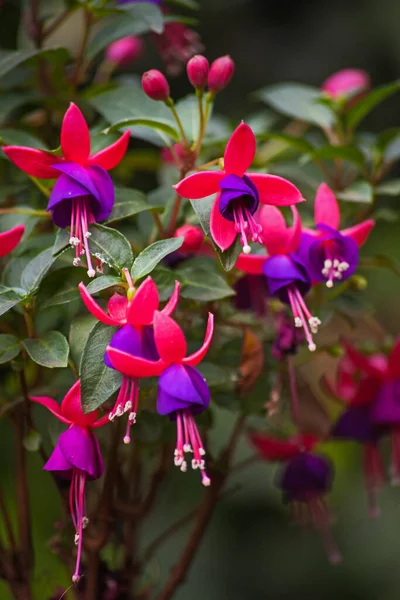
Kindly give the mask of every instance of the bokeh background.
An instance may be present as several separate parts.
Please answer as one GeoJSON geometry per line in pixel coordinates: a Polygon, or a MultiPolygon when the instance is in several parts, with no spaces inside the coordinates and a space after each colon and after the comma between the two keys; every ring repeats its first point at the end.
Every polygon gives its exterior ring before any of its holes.
{"type": "MultiPolygon", "coordinates": [[[[387,487],[380,496],[382,516],[374,522],[368,521],[359,449],[350,443],[325,448],[337,466],[337,476],[331,502],[335,517],[334,532],[343,555],[343,563],[335,568],[329,565],[317,535],[289,525],[289,516],[274,485],[274,468],[257,463],[237,473],[230,485],[232,491],[222,500],[196,559],[188,581],[177,591],[176,600],[322,600],[336,600],[339,596],[347,600],[399,600],[400,593],[400,490],[387,487]]],[[[281,81],[296,81],[318,85],[332,72],[347,67],[363,68],[370,73],[374,86],[392,81],[400,77],[400,3],[396,0],[338,0],[334,2],[277,0],[200,0],[200,32],[210,59],[229,52],[236,62],[236,74],[229,88],[217,100],[217,110],[237,120],[256,109],[250,93],[265,85],[281,81]]],[[[40,470],[40,461],[33,454],[30,460],[37,557],[37,599],[48,600],[58,576],[61,588],[68,580],[50,551],[48,542],[59,514],[57,497],[50,481],[40,470]]],[[[367,299],[374,305],[378,319],[391,335],[398,334],[400,285],[393,273],[368,271],[367,299]]],[[[186,489],[172,480],[167,487],[149,533],[149,540],[169,521],[197,503],[198,485],[188,472],[186,489]]],[[[399,260],[399,223],[385,223],[376,229],[364,251],[366,255],[379,251],[399,260]]],[[[10,0],[0,0],[0,37],[2,46],[14,48],[22,2],[10,0]]],[[[364,125],[373,131],[400,125],[399,97],[394,96],[372,113],[364,125]]],[[[183,532],[174,537],[153,561],[147,576],[165,578],[184,539],[183,532]]],[[[11,437],[4,423],[0,423],[0,477],[5,486],[11,485],[13,466],[9,460],[11,437]]],[[[219,408],[216,414],[217,426],[211,444],[226,436],[232,424],[232,415],[219,408]]],[[[139,73],[149,67],[161,67],[160,61],[149,41],[145,56],[131,69],[139,73]]],[[[172,84],[177,96],[190,92],[186,78],[182,75],[172,84]]],[[[252,454],[244,439],[238,451],[238,460],[252,454]]],[[[72,44],[77,31],[72,23],[65,34],[72,44]]],[[[7,591],[0,586],[0,599],[8,600],[7,591]]],[[[393,198],[390,205],[396,209],[399,199],[393,198]]]]}

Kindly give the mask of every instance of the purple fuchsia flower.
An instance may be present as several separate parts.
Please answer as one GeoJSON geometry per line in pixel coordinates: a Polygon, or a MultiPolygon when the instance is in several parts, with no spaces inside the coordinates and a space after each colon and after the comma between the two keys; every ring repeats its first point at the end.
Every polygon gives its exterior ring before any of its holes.
{"type": "Polygon", "coordinates": [[[114,367],[126,377],[135,378],[155,376],[159,376],[157,404],[157,412],[161,415],[168,415],[170,419],[177,422],[177,441],[174,456],[174,462],[184,473],[187,469],[187,463],[185,459],[185,453],[193,452],[192,468],[200,470],[203,485],[210,486],[210,480],[205,469],[205,452],[201,438],[194,419],[195,415],[200,413],[207,409],[210,401],[210,393],[205,379],[194,367],[199,364],[206,354],[212,341],[214,321],[213,315],[209,313],[205,339],[201,348],[196,352],[186,357],[187,345],[185,337],[181,329],[175,321],[165,314],[157,311],[154,314],[154,341],[160,358],[156,361],[151,361],[144,357],[135,356],[122,350],[108,346],[107,350],[110,360],[114,367]]]}
{"type": "Polygon", "coordinates": [[[337,549],[330,530],[331,516],[324,497],[332,488],[334,472],[332,463],[325,457],[311,452],[314,447],[318,442],[316,436],[308,434],[300,434],[294,437],[286,439],[275,438],[259,432],[250,434],[250,439],[262,459],[271,462],[277,462],[282,464],[277,481],[277,487],[282,491],[284,503],[291,503],[294,519],[303,525],[311,521],[323,540],[330,562],[335,565],[341,561],[341,556],[337,549]]]}
{"type": "Polygon", "coordinates": [[[91,223],[99,222],[110,216],[114,203],[114,189],[112,181],[107,171],[115,167],[122,159],[128,147],[130,132],[126,132],[113,144],[90,156],[90,133],[83,115],[77,106],[72,102],[64,117],[61,130],[61,141],[62,157],[56,156],[52,153],[28,147],[10,146],[3,147],[4,152],[15,165],[31,176],[44,179],[58,179],[52,190],[47,210],[51,212],[53,222],[59,227],[65,230],[70,224],[70,244],[77,250],[73,265],[78,266],[81,256],[86,254],[89,276],[94,278],[95,274],[91,259],[88,240],[91,235],[88,228],[91,223]]]}
{"type": "Polygon", "coordinates": [[[306,265],[296,253],[301,237],[302,230],[300,217],[296,207],[291,207],[294,219],[293,227],[287,228],[283,215],[277,208],[272,206],[263,206],[259,212],[259,220],[262,231],[266,253],[248,255],[244,253],[239,255],[236,265],[237,268],[254,275],[263,273],[266,278],[270,295],[277,297],[286,304],[290,305],[293,313],[295,326],[303,328],[310,351],[314,351],[316,347],[312,338],[312,333],[316,333],[320,322],[318,318],[312,316],[303,298],[311,287],[311,279],[306,265]]]}
{"type": "MultiPolygon", "coordinates": [[[[118,331],[113,335],[104,357],[105,364],[110,368],[115,368],[109,356],[109,347],[133,356],[147,360],[158,360],[159,356],[154,340],[153,325],[154,313],[159,309],[159,301],[158,290],[150,276],[135,290],[127,268],[124,271],[129,283],[128,297],[115,293],[108,302],[108,314],[103,310],[90,295],[85,285],[81,282],[78,286],[84,303],[90,312],[101,322],[107,325],[119,327],[118,331]]],[[[130,441],[130,428],[136,421],[139,397],[139,377],[126,375],[123,380],[114,408],[109,414],[110,422],[128,412],[129,412],[126,432],[123,440],[127,445],[130,441]]],[[[174,293],[160,314],[169,315],[175,310],[178,299],[180,287],[180,283],[176,280],[174,293]]]]}
{"type": "Polygon", "coordinates": [[[179,182],[175,187],[177,193],[184,197],[193,200],[200,199],[213,194],[218,194],[213,205],[210,218],[210,228],[212,237],[219,248],[223,251],[230,247],[234,242],[239,233],[244,252],[248,254],[251,250],[249,241],[263,243],[261,226],[257,221],[256,213],[260,203],[282,206],[296,204],[303,201],[300,191],[291,183],[285,179],[273,175],[247,172],[254,158],[256,150],[256,142],[254,134],[249,126],[242,122],[233,133],[226,147],[224,157],[224,167],[222,171],[203,171],[192,174],[179,182]]]}
{"type": "Polygon", "coordinates": [[[15,227],[0,234],[0,257],[6,256],[10,253],[17,247],[20,242],[25,230],[24,224],[23,226],[22,224],[15,227]]]}
{"type": "Polygon", "coordinates": [[[89,522],[86,514],[85,491],[86,482],[100,478],[105,470],[98,441],[92,430],[108,423],[108,415],[98,418],[98,410],[84,414],[81,407],[80,383],[79,379],[67,393],[60,406],[54,399],[47,397],[31,397],[32,401],[43,405],[63,423],[70,427],[61,434],[54,450],[44,467],[45,470],[54,472],[58,475],[71,480],[69,501],[71,515],[76,532],[75,541],[78,547],[75,572],[72,578],[73,582],[79,581],[80,577],[79,573],[82,550],[83,530],[89,522]]]}
{"type": "Polygon", "coordinates": [[[312,280],[316,282],[326,282],[327,287],[332,287],[335,281],[343,281],[352,275],[357,267],[359,259],[359,249],[366,241],[375,224],[375,220],[367,220],[352,227],[339,231],[340,217],[340,208],[332,190],[323,182],[318,188],[315,200],[314,216],[317,230],[304,229],[298,253],[307,263],[312,280]]]}

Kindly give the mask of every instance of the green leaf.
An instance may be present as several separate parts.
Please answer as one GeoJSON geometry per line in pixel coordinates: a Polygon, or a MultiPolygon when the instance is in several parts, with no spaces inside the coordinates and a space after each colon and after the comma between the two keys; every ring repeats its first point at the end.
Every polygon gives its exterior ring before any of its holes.
{"type": "Polygon", "coordinates": [[[20,302],[21,302],[22,298],[12,289],[0,286],[0,316],[8,311],[20,302]]]}
{"type": "Polygon", "coordinates": [[[69,346],[65,337],[59,331],[52,331],[45,334],[40,338],[26,338],[22,343],[24,347],[33,361],[47,368],[62,368],[68,365],[69,346]]]}
{"type": "Polygon", "coordinates": [[[88,312],[87,313],[74,318],[71,323],[69,333],[69,340],[71,357],[75,365],[79,365],[85,344],[88,338],[90,332],[98,322],[96,318],[88,312]]]}
{"type": "Polygon", "coordinates": [[[376,187],[375,190],[378,195],[387,196],[400,196],[400,178],[396,178],[385,182],[376,187]]]}
{"type": "Polygon", "coordinates": [[[70,247],[70,241],[69,243],[70,236],[69,232],[64,229],[59,229],[57,232],[52,250],[52,253],[54,257],[58,256],[66,249],[70,247]]]}
{"type": "Polygon", "coordinates": [[[95,256],[112,268],[119,272],[125,267],[130,268],[133,261],[133,253],[129,242],[121,233],[114,229],[102,225],[96,224],[90,226],[91,237],[89,243],[91,251],[95,256]]]}
{"type": "Polygon", "coordinates": [[[128,218],[147,210],[152,211],[154,210],[158,212],[163,209],[160,207],[153,207],[148,203],[144,194],[139,190],[120,187],[115,188],[115,201],[112,212],[105,223],[108,224],[128,218]]]}
{"type": "Polygon", "coordinates": [[[135,260],[132,267],[131,274],[134,281],[145,276],[151,272],[164,257],[179,249],[183,245],[184,237],[177,237],[158,241],[152,244],[140,253],[135,260]]]}
{"type": "Polygon", "coordinates": [[[12,113],[16,112],[20,108],[25,105],[32,102],[36,102],[41,99],[41,95],[36,92],[28,92],[26,89],[22,92],[4,92],[3,90],[0,96],[0,122],[6,121],[12,113]]]}
{"type": "Polygon", "coordinates": [[[125,119],[121,121],[114,124],[105,130],[104,133],[108,133],[112,132],[116,130],[125,129],[134,126],[142,126],[150,128],[164,133],[172,138],[176,141],[180,141],[180,137],[178,132],[167,120],[165,121],[150,119],[142,118],[137,118],[125,119]]]}
{"type": "Polygon", "coordinates": [[[370,204],[373,202],[373,189],[371,185],[366,181],[357,181],[343,191],[337,194],[337,196],[339,199],[351,202],[370,204]]]}
{"type": "Polygon", "coordinates": [[[33,135],[28,132],[21,130],[9,128],[0,128],[0,138],[5,144],[9,145],[13,145],[26,146],[35,148],[40,149],[47,149],[45,142],[33,135]]]}
{"type": "Polygon", "coordinates": [[[120,387],[122,380],[122,376],[118,371],[108,368],[104,363],[104,354],[109,343],[117,328],[107,326],[101,323],[97,323],[91,331],[85,345],[83,352],[80,366],[81,384],[81,389],[82,393],[81,400],[83,410],[87,413],[96,409],[106,402],[113,393],[120,387]]]}
{"type": "Polygon", "coordinates": [[[302,153],[313,153],[315,150],[314,146],[309,142],[303,138],[282,134],[266,133],[261,135],[257,137],[262,140],[275,140],[281,142],[283,147],[280,151],[285,150],[285,146],[288,146],[302,153]]]}
{"type": "Polygon", "coordinates": [[[206,235],[210,238],[213,246],[225,271],[230,271],[234,266],[241,251],[241,245],[238,237],[232,246],[224,252],[222,252],[215,243],[212,238],[210,230],[210,215],[212,206],[215,200],[215,196],[193,201],[191,201],[193,209],[199,220],[201,226],[206,235]]]}
{"type": "Polygon", "coordinates": [[[53,60],[59,63],[66,63],[69,59],[69,53],[67,49],[63,48],[48,48],[44,49],[25,51],[21,50],[15,51],[0,51],[0,77],[2,77],[21,64],[32,58],[45,58],[48,60],[53,60]]]}
{"type": "Polygon", "coordinates": [[[392,95],[400,91],[400,81],[397,81],[390,84],[379,87],[369,93],[356,103],[354,107],[347,112],[347,123],[349,128],[353,129],[358,126],[361,121],[379,104],[392,95]]]}
{"type": "Polygon", "coordinates": [[[317,88],[310,86],[294,83],[284,83],[266,87],[256,92],[256,97],[284,115],[323,127],[324,128],[331,127],[334,121],[334,116],[331,110],[317,101],[321,99],[321,91],[317,88]]]}
{"type": "Polygon", "coordinates": [[[201,268],[194,268],[190,265],[185,265],[177,270],[179,276],[182,284],[182,289],[180,295],[185,298],[205,302],[217,300],[235,295],[234,291],[219,274],[214,273],[201,268]]]}
{"type": "Polygon", "coordinates": [[[347,161],[356,165],[360,167],[363,167],[365,163],[365,159],[364,155],[360,149],[354,146],[347,145],[341,146],[335,146],[327,145],[313,151],[311,154],[312,158],[316,158],[326,160],[330,160],[341,159],[347,161]]]}
{"type": "Polygon", "coordinates": [[[121,285],[122,279],[119,277],[108,275],[97,277],[88,283],[87,289],[90,294],[94,294],[98,292],[109,288],[115,286],[121,285]]]}
{"type": "Polygon", "coordinates": [[[52,248],[48,248],[40,253],[26,265],[21,277],[21,286],[25,289],[28,294],[32,294],[39,286],[43,278],[47,273],[56,259],[53,255],[52,248]]]}
{"type": "Polygon", "coordinates": [[[21,347],[18,338],[13,335],[5,334],[0,334],[0,365],[8,362],[17,356],[21,352],[21,347]]]}
{"type": "Polygon", "coordinates": [[[149,31],[153,31],[158,34],[162,33],[164,25],[162,12],[159,7],[154,4],[144,2],[122,7],[118,11],[124,11],[124,14],[117,14],[104,21],[104,25],[97,32],[89,43],[87,51],[87,57],[90,61],[107,46],[111,43],[124,37],[131,35],[140,35],[149,31]]]}
{"type": "Polygon", "coordinates": [[[66,267],[55,271],[49,274],[45,279],[39,289],[38,302],[42,307],[46,307],[65,304],[81,298],[77,287],[82,280],[87,278],[85,272],[74,267],[66,267]]]}
{"type": "Polygon", "coordinates": [[[175,285],[175,281],[180,279],[178,274],[176,272],[162,266],[158,266],[152,273],[152,278],[157,287],[159,294],[160,301],[164,301],[168,300],[173,292],[175,285]]]}

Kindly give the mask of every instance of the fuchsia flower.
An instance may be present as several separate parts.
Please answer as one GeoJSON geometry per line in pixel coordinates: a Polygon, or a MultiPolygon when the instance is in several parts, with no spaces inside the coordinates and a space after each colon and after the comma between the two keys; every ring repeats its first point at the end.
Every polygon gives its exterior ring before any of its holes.
{"type": "Polygon", "coordinates": [[[347,68],[334,73],[327,78],[322,84],[321,89],[329,96],[336,99],[348,96],[353,96],[369,90],[371,86],[370,77],[364,70],[347,68]]]}
{"type": "Polygon", "coordinates": [[[289,502],[292,506],[294,518],[302,524],[307,524],[310,519],[315,528],[320,534],[326,548],[330,562],[335,565],[341,561],[341,557],[336,547],[330,530],[331,516],[324,497],[332,488],[334,472],[332,463],[325,457],[311,452],[318,440],[314,435],[304,434],[284,440],[260,433],[250,434],[250,438],[261,458],[269,462],[283,463],[276,485],[282,490],[284,502],[289,502]]]}
{"type": "Polygon", "coordinates": [[[340,217],[340,208],[332,190],[323,182],[317,190],[315,201],[314,215],[317,231],[305,229],[302,238],[299,253],[307,262],[312,280],[318,282],[325,281],[327,287],[332,287],[335,280],[343,281],[352,275],[357,267],[359,259],[359,249],[366,241],[375,224],[374,220],[369,219],[349,228],[339,231],[340,217]]]}
{"type": "Polygon", "coordinates": [[[259,212],[259,220],[265,245],[266,253],[249,255],[244,253],[239,255],[236,265],[237,268],[254,275],[262,274],[266,277],[269,293],[277,297],[283,302],[290,305],[293,313],[295,326],[303,328],[310,351],[314,351],[316,348],[311,335],[317,332],[320,321],[317,317],[312,316],[305,303],[303,297],[311,289],[311,281],[306,264],[295,253],[300,243],[302,228],[299,213],[295,207],[291,207],[294,219],[293,227],[287,228],[283,215],[277,208],[272,206],[263,206],[259,212]]]}
{"type": "Polygon", "coordinates": [[[25,230],[24,224],[23,226],[22,224],[0,234],[0,257],[5,256],[14,250],[20,242],[25,230]]]}
{"type": "MultiPolygon", "coordinates": [[[[115,368],[109,357],[110,348],[147,360],[157,360],[159,356],[155,345],[152,325],[155,313],[159,306],[159,298],[157,288],[150,276],[135,291],[129,272],[124,270],[130,286],[127,297],[115,293],[108,302],[108,314],[103,310],[90,295],[82,281],[78,286],[84,303],[90,312],[101,322],[107,325],[120,327],[111,340],[104,357],[105,364],[111,368],[115,368]]],[[[130,442],[130,426],[136,422],[139,396],[139,389],[138,376],[132,376],[124,374],[124,378],[113,410],[109,414],[110,422],[129,411],[126,433],[124,439],[125,444],[130,442]]],[[[175,281],[175,289],[169,301],[160,314],[169,315],[175,310],[178,299],[180,287],[180,283],[175,281]]]]}
{"type": "Polygon", "coordinates": [[[214,321],[213,315],[209,313],[208,323],[204,342],[202,347],[196,352],[186,357],[187,345],[183,332],[175,321],[165,314],[155,310],[153,323],[154,329],[154,341],[160,358],[156,362],[108,345],[107,352],[112,365],[126,377],[137,379],[142,377],[159,376],[157,410],[160,415],[168,415],[171,420],[177,420],[177,441],[174,457],[175,464],[183,471],[187,471],[187,464],[184,453],[193,452],[192,468],[200,470],[203,485],[210,486],[210,480],[206,473],[204,456],[205,452],[194,418],[195,415],[207,409],[210,399],[210,393],[205,379],[194,367],[201,362],[208,350],[212,340],[214,321]]]}
{"type": "Polygon", "coordinates": [[[257,223],[256,212],[260,203],[281,206],[286,206],[298,203],[303,201],[300,191],[291,183],[285,179],[273,175],[247,172],[254,158],[256,150],[256,142],[254,134],[249,126],[242,122],[233,133],[226,147],[224,157],[224,167],[222,171],[204,171],[195,173],[184,179],[175,186],[177,193],[184,197],[193,200],[200,199],[213,194],[218,194],[212,208],[210,223],[211,234],[216,244],[223,252],[232,245],[239,233],[244,253],[250,253],[249,241],[263,243],[261,226],[257,223]]]}
{"type": "Polygon", "coordinates": [[[76,532],[75,541],[78,547],[75,572],[72,578],[73,582],[79,581],[80,577],[79,573],[82,549],[83,529],[88,525],[88,519],[86,515],[85,490],[86,481],[100,478],[105,470],[98,441],[92,430],[108,423],[108,415],[98,418],[98,410],[84,414],[81,407],[80,388],[80,381],[78,380],[67,393],[60,406],[54,399],[47,397],[31,397],[32,401],[43,405],[63,423],[70,427],[61,434],[54,450],[44,467],[48,471],[52,471],[63,477],[71,479],[70,494],[70,507],[71,515],[76,532]]]}
{"type": "Polygon", "coordinates": [[[51,213],[53,221],[58,227],[65,229],[70,225],[70,244],[76,248],[75,266],[79,264],[81,255],[86,254],[89,276],[94,278],[95,272],[91,260],[88,239],[90,235],[88,228],[91,223],[102,221],[110,215],[114,204],[114,189],[112,181],[107,171],[115,167],[122,159],[128,147],[130,132],[126,132],[113,144],[90,156],[90,133],[83,115],[77,106],[72,102],[64,117],[61,132],[61,140],[62,158],[49,152],[27,147],[11,146],[3,147],[4,152],[15,165],[31,176],[44,179],[58,179],[51,193],[47,209],[51,213]]]}

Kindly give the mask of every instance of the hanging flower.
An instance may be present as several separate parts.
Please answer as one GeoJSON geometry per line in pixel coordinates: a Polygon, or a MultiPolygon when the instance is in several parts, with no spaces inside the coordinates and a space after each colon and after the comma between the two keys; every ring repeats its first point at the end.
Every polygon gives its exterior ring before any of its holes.
{"type": "MultiPolygon", "coordinates": [[[[120,327],[113,336],[108,347],[131,355],[149,360],[158,360],[159,356],[154,341],[154,336],[152,324],[155,312],[159,307],[158,289],[150,276],[135,290],[128,269],[123,269],[129,285],[128,297],[115,293],[108,302],[108,314],[103,310],[90,295],[85,285],[81,282],[78,286],[84,303],[90,312],[101,322],[107,325],[120,327]]],[[[128,420],[124,441],[127,445],[130,441],[130,428],[136,421],[139,397],[139,386],[138,377],[124,376],[122,384],[113,410],[108,414],[111,422],[115,417],[119,417],[128,412],[128,420]]],[[[173,294],[161,313],[169,316],[175,309],[178,299],[180,287],[180,283],[176,280],[173,294]]],[[[105,364],[110,368],[114,368],[107,349],[104,359],[105,364]]]]}
{"type": "Polygon", "coordinates": [[[318,318],[312,316],[303,298],[311,287],[311,281],[306,264],[295,254],[300,241],[302,230],[301,221],[296,207],[291,207],[294,219],[293,227],[288,228],[281,213],[275,206],[263,206],[259,212],[259,220],[265,245],[266,253],[249,255],[244,253],[239,255],[236,267],[250,274],[265,274],[270,295],[278,297],[282,302],[290,305],[293,313],[295,326],[303,328],[310,352],[316,349],[311,333],[316,333],[320,322],[318,318]]]}
{"type": "Polygon", "coordinates": [[[25,230],[24,224],[23,226],[22,224],[0,234],[0,257],[5,256],[13,251],[17,246],[20,242],[25,230]]]}
{"type": "Polygon", "coordinates": [[[335,281],[343,281],[352,275],[356,270],[359,259],[359,247],[365,243],[376,221],[366,220],[352,227],[339,231],[340,217],[340,208],[332,190],[323,182],[318,188],[315,200],[314,216],[317,231],[307,229],[303,232],[298,254],[306,261],[313,281],[320,282],[325,281],[328,288],[332,287],[335,281]]]}
{"type": "Polygon", "coordinates": [[[242,122],[233,133],[226,147],[224,157],[224,166],[222,171],[202,171],[193,174],[184,179],[175,186],[176,192],[185,198],[196,200],[217,193],[210,216],[210,226],[211,234],[216,244],[223,252],[232,245],[239,233],[244,253],[248,254],[251,250],[249,242],[263,243],[261,226],[257,220],[256,212],[260,203],[282,206],[292,205],[303,201],[300,191],[290,182],[278,176],[258,173],[248,173],[247,170],[253,161],[256,150],[256,142],[254,134],[249,126],[242,122]]]}
{"type": "Polygon", "coordinates": [[[208,486],[210,481],[205,469],[205,451],[193,416],[207,409],[210,399],[209,389],[204,378],[195,367],[206,355],[212,340],[214,320],[213,315],[209,313],[208,323],[204,342],[202,347],[196,352],[186,357],[187,343],[182,331],[175,321],[157,310],[154,314],[154,341],[160,358],[156,361],[149,360],[144,357],[135,356],[122,350],[108,346],[107,351],[112,365],[126,377],[133,378],[159,376],[157,410],[160,415],[168,415],[171,420],[175,420],[177,424],[177,441],[174,456],[175,465],[180,467],[181,471],[186,471],[187,465],[185,458],[185,453],[193,452],[192,468],[200,470],[203,485],[208,486]]]}
{"type": "Polygon", "coordinates": [[[294,518],[303,525],[311,521],[323,540],[330,562],[335,565],[341,561],[341,556],[337,549],[330,530],[331,515],[323,497],[331,490],[334,472],[332,463],[325,457],[311,452],[318,440],[314,435],[302,434],[285,440],[258,433],[249,435],[251,440],[261,458],[269,462],[277,462],[282,464],[276,484],[282,492],[284,501],[291,504],[294,518]],[[305,506],[308,516],[304,511],[305,506]]]}
{"type": "Polygon", "coordinates": [[[90,133],[83,115],[77,106],[72,102],[64,117],[61,130],[61,140],[62,158],[49,152],[27,147],[11,146],[2,147],[5,153],[14,164],[30,176],[45,179],[58,179],[52,190],[47,210],[51,212],[53,222],[59,227],[64,229],[70,226],[70,243],[75,249],[76,253],[73,265],[78,266],[81,256],[86,254],[89,278],[96,275],[92,264],[88,241],[90,236],[89,225],[106,219],[111,213],[114,203],[114,189],[112,181],[107,171],[115,167],[122,159],[128,147],[130,132],[126,132],[112,145],[90,156],[90,133]]]}
{"type": "Polygon", "coordinates": [[[31,397],[32,401],[43,405],[63,423],[70,427],[61,435],[54,450],[44,467],[45,470],[55,472],[60,476],[71,480],[69,501],[71,515],[76,532],[75,539],[78,548],[75,572],[72,578],[74,583],[80,580],[80,565],[82,550],[83,530],[89,522],[86,514],[85,491],[86,481],[100,478],[105,470],[98,441],[92,430],[102,426],[108,422],[108,415],[98,419],[98,410],[85,414],[83,412],[81,407],[80,386],[79,379],[67,393],[60,406],[54,399],[47,397],[31,397]]]}

